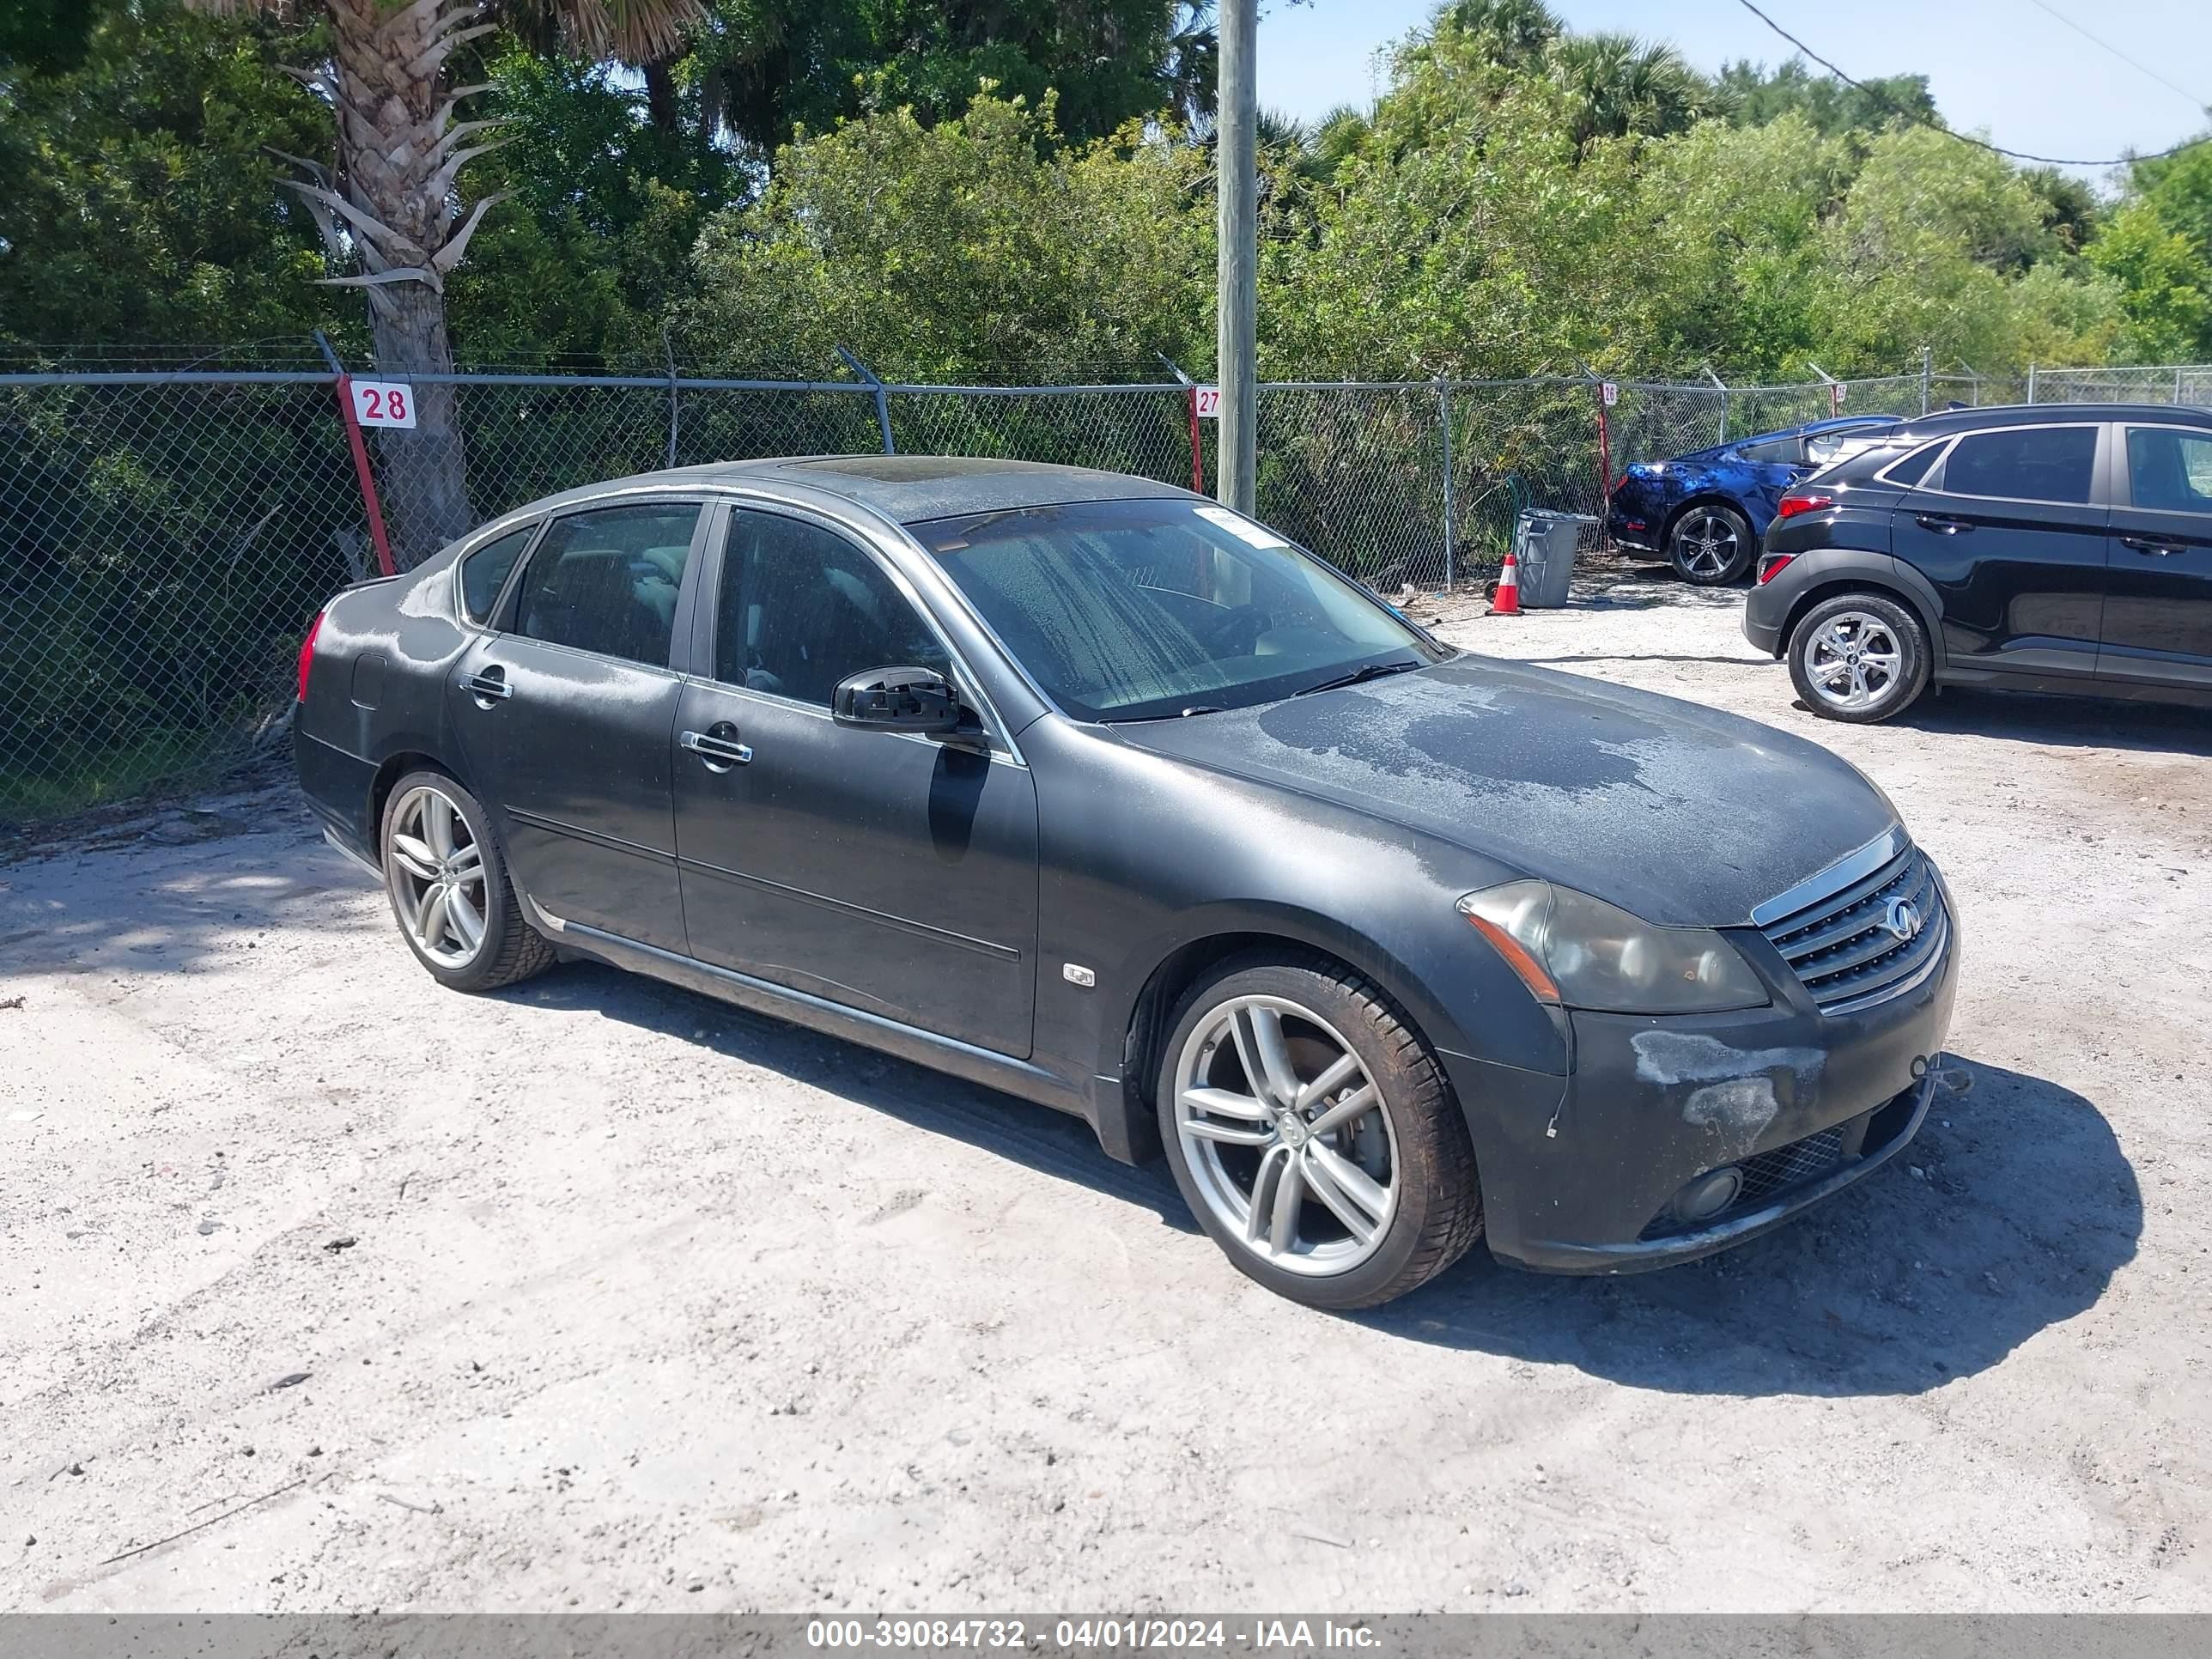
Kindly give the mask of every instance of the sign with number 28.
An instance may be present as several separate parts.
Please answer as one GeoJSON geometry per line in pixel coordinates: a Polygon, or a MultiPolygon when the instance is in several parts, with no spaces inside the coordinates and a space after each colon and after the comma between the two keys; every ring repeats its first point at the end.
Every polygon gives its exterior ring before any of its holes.
{"type": "Polygon", "coordinates": [[[362,425],[413,428],[416,423],[412,387],[407,383],[354,380],[349,385],[356,417],[362,425]]]}

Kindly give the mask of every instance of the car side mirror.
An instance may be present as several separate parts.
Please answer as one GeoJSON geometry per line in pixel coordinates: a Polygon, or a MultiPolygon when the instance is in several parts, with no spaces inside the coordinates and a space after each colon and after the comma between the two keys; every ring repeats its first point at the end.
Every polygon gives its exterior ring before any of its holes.
{"type": "Polygon", "coordinates": [[[951,736],[959,728],[961,712],[958,697],[945,676],[935,671],[916,665],[878,668],[848,677],[836,686],[831,708],[836,722],[886,732],[951,736]]]}

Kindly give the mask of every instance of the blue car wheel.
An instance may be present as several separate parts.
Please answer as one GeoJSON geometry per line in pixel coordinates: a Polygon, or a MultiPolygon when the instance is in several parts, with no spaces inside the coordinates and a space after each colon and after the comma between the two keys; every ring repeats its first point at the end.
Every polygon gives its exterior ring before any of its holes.
{"type": "Polygon", "coordinates": [[[1696,505],[1680,515],[1668,536],[1668,554],[1674,570],[1686,580],[1698,586],[1721,586],[1740,580],[1749,568],[1758,545],[1748,521],[1731,507],[1711,503],[1696,505]]]}

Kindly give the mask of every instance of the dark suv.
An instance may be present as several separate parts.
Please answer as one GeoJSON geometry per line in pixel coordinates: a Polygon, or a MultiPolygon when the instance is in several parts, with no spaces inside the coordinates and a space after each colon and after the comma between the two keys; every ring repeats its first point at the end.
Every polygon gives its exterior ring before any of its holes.
{"type": "Polygon", "coordinates": [[[1790,490],[1768,532],[1742,625],[1752,643],[1788,660],[1800,696],[1819,715],[1856,723],[1883,720],[1906,708],[1930,682],[2212,704],[2212,412],[2179,407],[2074,404],[1957,410],[1911,421],[1790,490]]]}

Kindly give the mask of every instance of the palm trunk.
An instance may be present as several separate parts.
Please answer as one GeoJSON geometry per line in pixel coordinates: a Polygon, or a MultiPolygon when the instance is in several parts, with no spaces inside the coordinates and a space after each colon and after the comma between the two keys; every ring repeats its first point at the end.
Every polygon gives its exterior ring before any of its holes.
{"type": "Polygon", "coordinates": [[[467,496],[465,457],[456,387],[449,384],[426,384],[416,376],[453,372],[441,295],[417,283],[397,284],[372,303],[372,327],[379,374],[413,382],[415,428],[382,430],[375,442],[395,560],[403,568],[416,565],[474,526],[475,519],[467,496]]]}
{"type": "MultiPolygon", "coordinates": [[[[444,280],[489,202],[480,202],[457,233],[453,183],[460,166],[479,150],[456,149],[472,125],[452,125],[453,106],[470,89],[448,88],[443,69],[453,47],[483,29],[475,0],[331,0],[340,184],[344,201],[331,203],[367,272],[346,282],[363,287],[368,300],[377,371],[395,379],[453,373],[445,310],[444,280]]],[[[380,431],[375,441],[396,557],[402,565],[417,564],[474,523],[466,489],[465,454],[455,387],[417,383],[414,388],[415,428],[380,431]]]]}

